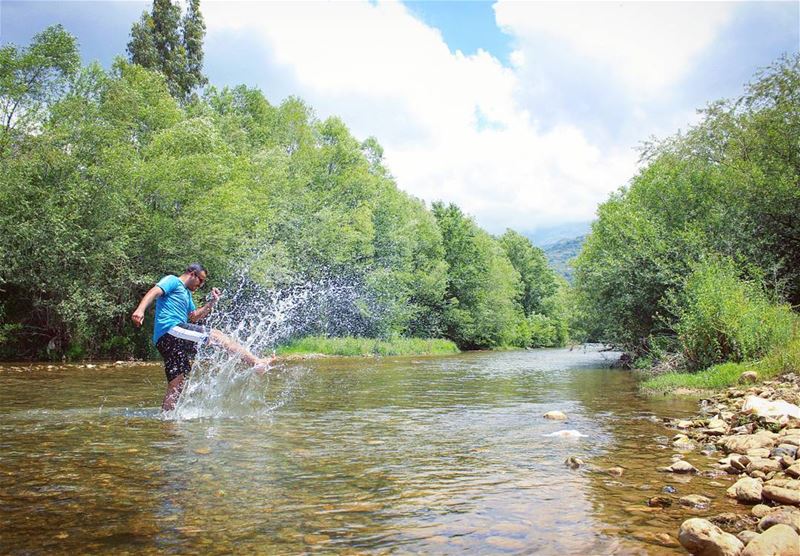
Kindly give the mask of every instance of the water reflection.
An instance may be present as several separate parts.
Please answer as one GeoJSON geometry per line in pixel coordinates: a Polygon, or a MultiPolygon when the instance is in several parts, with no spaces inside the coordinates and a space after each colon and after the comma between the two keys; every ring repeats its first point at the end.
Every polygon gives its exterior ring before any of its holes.
{"type": "MultiPolygon", "coordinates": [[[[257,399],[283,401],[247,416],[164,421],[158,411],[163,379],[158,365],[108,371],[105,379],[94,369],[0,371],[0,517],[5,525],[0,541],[0,553],[127,551],[139,553],[216,553],[383,552],[584,554],[589,553],[681,553],[654,536],[657,531],[676,531],[685,510],[649,511],[643,502],[670,480],[654,469],[669,462],[672,451],[662,445],[669,432],[648,417],[690,414],[695,405],[638,399],[630,374],[606,369],[610,356],[591,351],[544,350],[532,352],[477,353],[439,358],[334,359],[306,362],[253,386],[266,389],[257,399]],[[575,453],[601,469],[620,464],[627,469],[622,477],[567,468],[562,461],[575,453]],[[547,421],[540,416],[556,408],[570,416],[567,423],[547,421]],[[579,430],[583,438],[546,437],[561,429],[579,430]]],[[[681,494],[697,490],[722,493],[708,478],[695,478],[690,485],[676,484],[681,494]]]]}

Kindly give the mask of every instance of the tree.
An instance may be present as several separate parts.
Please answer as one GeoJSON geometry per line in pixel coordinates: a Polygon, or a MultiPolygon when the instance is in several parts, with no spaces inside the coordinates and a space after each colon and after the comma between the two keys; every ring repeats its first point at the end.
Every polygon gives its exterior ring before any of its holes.
{"type": "Polygon", "coordinates": [[[521,307],[517,301],[522,290],[519,273],[515,270],[496,240],[480,228],[455,205],[446,206],[438,202],[433,204],[432,210],[440,228],[445,250],[445,259],[449,267],[443,317],[448,337],[464,348],[487,348],[514,345],[526,345],[528,333],[521,307]]]}
{"type": "Polygon", "coordinates": [[[180,6],[169,0],[154,0],[151,13],[143,12],[140,21],[133,24],[127,49],[131,62],[160,72],[164,75],[171,94],[180,101],[186,102],[191,99],[195,90],[207,83],[207,78],[202,74],[203,55],[202,45],[205,34],[205,26],[199,6],[199,0],[190,0],[186,13],[182,19],[180,6]]]}
{"type": "Polygon", "coordinates": [[[660,344],[675,347],[679,320],[675,304],[666,302],[686,289],[687,278],[700,262],[724,258],[734,262],[741,281],[760,283],[774,299],[800,304],[800,154],[796,141],[800,131],[800,54],[783,57],[760,74],[740,99],[716,101],[703,110],[703,119],[689,131],[646,146],[643,155],[644,166],[628,187],[620,190],[598,209],[598,217],[576,263],[576,285],[585,304],[588,332],[596,339],[607,340],[638,355],[660,344]]]}
{"type": "Polygon", "coordinates": [[[30,46],[20,49],[14,43],[0,47],[0,126],[0,155],[4,152],[15,137],[23,136],[39,126],[46,113],[46,108],[63,93],[69,79],[76,73],[80,66],[80,60],[75,37],[70,34],[59,24],[48,28],[34,36],[30,46]]]}
{"type": "Polygon", "coordinates": [[[509,260],[520,275],[524,289],[520,300],[526,315],[545,312],[545,301],[556,292],[557,284],[555,273],[549,266],[543,251],[532,244],[529,239],[514,231],[509,229],[500,238],[500,244],[503,248],[509,260]]]}
{"type": "Polygon", "coordinates": [[[186,54],[186,70],[183,74],[182,90],[189,92],[205,85],[209,82],[202,72],[204,55],[203,50],[203,42],[206,30],[204,20],[200,11],[200,0],[190,0],[182,22],[182,36],[186,54]]]}

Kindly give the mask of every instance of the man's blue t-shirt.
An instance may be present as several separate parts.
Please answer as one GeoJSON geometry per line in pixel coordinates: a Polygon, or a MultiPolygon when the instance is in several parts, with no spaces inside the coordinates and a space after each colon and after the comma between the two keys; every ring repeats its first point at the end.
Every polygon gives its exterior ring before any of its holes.
{"type": "Polygon", "coordinates": [[[188,315],[196,309],[191,293],[177,276],[169,275],[164,277],[156,284],[165,293],[156,300],[155,319],[153,338],[154,343],[171,328],[176,325],[188,322],[188,315]]]}

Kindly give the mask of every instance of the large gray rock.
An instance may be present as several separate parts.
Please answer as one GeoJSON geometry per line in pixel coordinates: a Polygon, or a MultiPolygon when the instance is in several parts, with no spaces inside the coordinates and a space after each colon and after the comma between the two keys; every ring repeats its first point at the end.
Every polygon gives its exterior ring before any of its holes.
{"type": "Polygon", "coordinates": [[[786,525],[779,524],[772,527],[748,543],[741,556],[797,556],[800,552],[800,537],[795,530],[786,525]]]}
{"type": "Polygon", "coordinates": [[[760,431],[754,434],[739,435],[726,437],[723,442],[723,445],[728,452],[733,452],[741,454],[745,454],[750,450],[758,448],[771,448],[775,443],[775,435],[767,431],[760,431]]]}
{"type": "Polygon", "coordinates": [[[761,531],[765,531],[775,525],[782,524],[792,527],[796,532],[800,534],[800,510],[790,507],[785,506],[777,508],[770,512],[759,521],[758,528],[761,531]]]}
{"type": "Polygon", "coordinates": [[[743,477],[726,490],[727,496],[735,498],[738,502],[755,504],[762,501],[762,482],[755,478],[743,477]]]}
{"type": "Polygon", "coordinates": [[[788,456],[792,458],[797,458],[798,447],[794,445],[786,443],[780,443],[777,447],[773,448],[770,454],[771,457],[775,457],[788,456]]]}
{"type": "Polygon", "coordinates": [[[744,547],[743,543],[735,536],[725,532],[707,520],[699,518],[693,518],[682,522],[679,533],[679,542],[687,551],[697,556],[739,556],[744,547]]]}

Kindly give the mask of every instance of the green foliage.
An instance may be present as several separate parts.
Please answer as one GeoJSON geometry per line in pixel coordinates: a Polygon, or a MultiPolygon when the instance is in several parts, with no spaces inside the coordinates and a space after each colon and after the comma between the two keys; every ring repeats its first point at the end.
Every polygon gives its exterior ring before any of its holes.
{"type": "MultiPolygon", "coordinates": [[[[759,75],[739,100],[716,102],[703,111],[703,120],[689,132],[645,147],[643,154],[644,167],[627,188],[621,189],[597,210],[599,216],[576,262],[576,285],[588,337],[610,342],[639,356],[651,352],[654,339],[676,336],[677,305],[666,301],[671,292],[680,292],[699,262],[726,256],[734,262],[745,282],[760,281],[772,297],[783,298],[796,305],[800,300],[800,205],[800,150],[796,147],[800,125],[800,54],[782,58],[759,75]]],[[[749,357],[760,349],[724,347],[724,358],[743,351],[749,357]]]]}
{"type": "Polygon", "coordinates": [[[500,245],[454,205],[445,206],[441,203],[434,203],[432,209],[442,233],[446,261],[449,266],[444,316],[447,337],[452,338],[461,348],[496,347],[527,344],[527,339],[522,308],[517,301],[523,290],[519,274],[508,259],[500,245]]]}
{"type": "Polygon", "coordinates": [[[317,354],[343,356],[397,356],[420,355],[446,355],[460,352],[453,341],[441,339],[407,338],[394,338],[387,340],[378,340],[369,338],[349,337],[328,337],[314,336],[304,338],[294,341],[287,345],[279,347],[277,351],[279,355],[313,355],[317,354]]]}
{"type": "Polygon", "coordinates": [[[678,320],[673,327],[678,336],[685,359],[692,368],[704,368],[727,361],[738,362],[760,358],[776,346],[787,343],[792,335],[795,317],[788,305],[774,305],[757,283],[740,280],[735,266],[730,260],[723,260],[699,264],[688,278],[682,290],[668,299],[678,320]]]}
{"type": "Polygon", "coordinates": [[[75,38],[64,30],[61,25],[54,25],[35,35],[30,45],[21,49],[13,44],[7,44],[0,47],[0,127],[0,155],[12,141],[19,141],[27,134],[33,132],[47,107],[62,93],[67,82],[80,68],[80,59],[75,38]]]}
{"type": "Polygon", "coordinates": [[[639,387],[648,394],[658,394],[667,393],[681,388],[692,389],[721,389],[735,385],[744,371],[756,371],[760,380],[767,380],[788,372],[796,372],[800,367],[800,337],[795,336],[791,341],[783,345],[777,346],[762,360],[736,363],[732,362],[718,364],[700,372],[673,372],[661,374],[643,381],[639,387]]]}
{"type": "MultiPolygon", "coordinates": [[[[509,232],[505,238],[514,254],[512,262],[501,244],[453,206],[427,210],[424,203],[400,191],[382,163],[382,148],[373,137],[359,143],[338,117],[320,121],[302,100],[290,97],[275,107],[257,90],[243,87],[206,90],[202,99],[181,105],[170,92],[175,84],[169,74],[117,59],[109,73],[96,64],[77,70],[66,89],[54,78],[41,110],[30,112],[29,126],[8,137],[11,148],[0,154],[0,357],[146,356],[152,354],[147,328],[134,329],[128,316],[143,293],[164,274],[179,272],[189,261],[202,260],[215,283],[223,284],[246,260],[250,279],[261,286],[279,288],[301,280],[337,277],[362,287],[364,296],[353,315],[357,328],[335,332],[387,339],[447,336],[464,347],[530,346],[530,328],[523,304],[547,317],[556,331],[547,337],[562,338],[559,290],[539,251],[509,232]]],[[[158,2],[140,25],[166,23],[152,43],[155,55],[175,38],[177,13],[168,2],[158,2]]],[[[148,38],[135,29],[134,40],[148,38]]],[[[51,65],[42,57],[43,71],[51,65]]]]}
{"type": "Polygon", "coordinates": [[[534,246],[529,239],[512,230],[507,230],[504,235],[500,237],[499,241],[514,269],[519,273],[523,287],[522,294],[520,300],[525,314],[542,313],[547,299],[555,293],[557,286],[555,273],[549,266],[542,250],[534,246]]]}
{"type": "Polygon", "coordinates": [[[170,92],[175,98],[185,102],[191,99],[195,90],[208,82],[202,72],[203,58],[203,42],[205,34],[205,25],[199,6],[199,0],[189,0],[185,15],[181,16],[181,6],[169,0],[153,0],[152,11],[143,13],[139,21],[133,24],[131,31],[131,39],[127,46],[131,62],[146,68],[158,71],[164,76],[170,92]]]}

